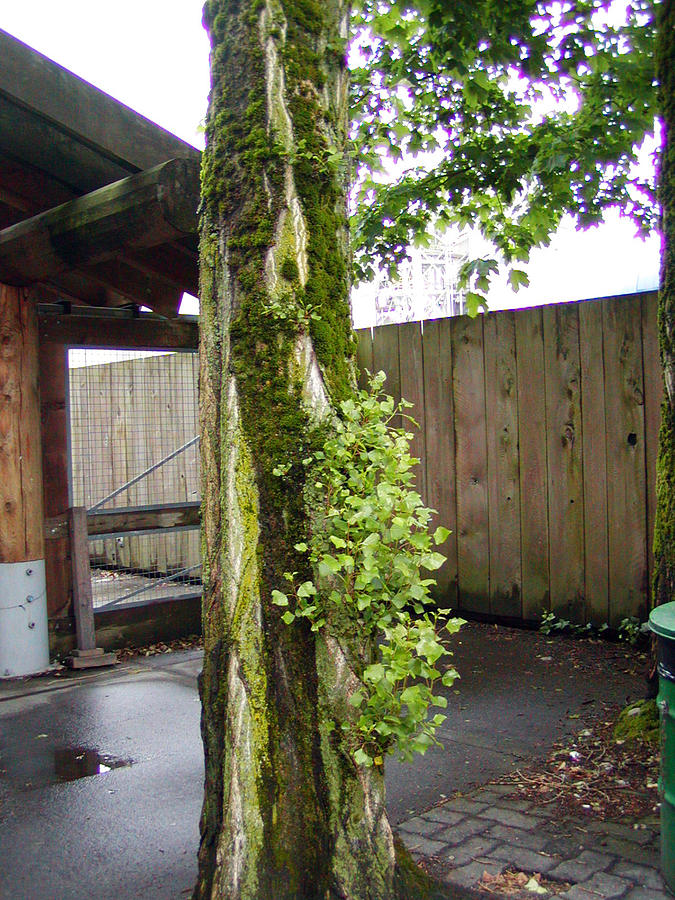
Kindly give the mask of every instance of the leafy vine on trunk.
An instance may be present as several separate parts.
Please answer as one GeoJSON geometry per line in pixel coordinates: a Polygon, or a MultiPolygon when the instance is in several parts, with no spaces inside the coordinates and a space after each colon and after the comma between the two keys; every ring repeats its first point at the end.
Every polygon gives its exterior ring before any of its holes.
{"type": "MultiPolygon", "coordinates": [[[[310,516],[310,538],[294,548],[309,560],[314,580],[301,580],[298,572],[285,572],[290,588],[273,591],[273,602],[285,609],[282,619],[288,624],[306,619],[315,633],[327,629],[347,648],[356,664],[359,684],[348,700],[356,715],[340,724],[357,765],[382,766],[385,753],[396,748],[405,760],[437,743],[434,733],[446,718],[441,714],[429,715],[431,707],[446,708],[446,696],[435,692],[439,684],[450,688],[458,674],[449,664],[450,652],[445,635],[456,634],[463,620],[448,618],[449,610],[436,609],[429,591],[435,580],[422,574],[439,568],[446,559],[431,548],[446,541],[450,531],[439,526],[432,537],[427,530],[433,511],[424,506],[414,486],[414,466],[419,462],[410,455],[411,432],[391,424],[409,404],[395,404],[392,397],[381,394],[385,376],[383,372],[371,379],[370,388],[341,403],[323,445],[302,461],[308,468],[306,503],[310,516]]],[[[280,466],[274,471],[283,480],[288,467],[280,466]]]]}

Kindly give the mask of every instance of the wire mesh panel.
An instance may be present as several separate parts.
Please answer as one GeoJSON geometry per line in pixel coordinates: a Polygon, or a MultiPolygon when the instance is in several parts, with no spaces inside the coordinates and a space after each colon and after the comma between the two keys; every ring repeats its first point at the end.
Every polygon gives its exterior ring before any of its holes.
{"type": "MultiPolygon", "coordinates": [[[[95,511],[131,508],[138,510],[199,501],[199,465],[197,387],[197,353],[77,349],[69,351],[70,480],[71,504],[95,511]]],[[[149,602],[198,592],[200,575],[199,536],[196,527],[116,534],[91,540],[90,551],[95,609],[118,604],[149,602]]]]}

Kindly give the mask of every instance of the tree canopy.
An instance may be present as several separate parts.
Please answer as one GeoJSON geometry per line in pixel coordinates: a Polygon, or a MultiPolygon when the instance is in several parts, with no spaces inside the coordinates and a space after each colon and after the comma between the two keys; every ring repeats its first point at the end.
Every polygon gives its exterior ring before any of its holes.
{"type": "Polygon", "coordinates": [[[507,266],[512,287],[528,283],[518,264],[527,261],[531,248],[548,244],[564,214],[569,213],[581,228],[600,223],[607,208],[618,207],[644,235],[655,227],[657,216],[653,168],[640,164],[640,150],[646,137],[655,136],[657,108],[654,62],[655,6],[650,0],[555,0],[453,0],[361,0],[355,20],[352,53],[352,109],[356,183],[353,238],[357,275],[370,278],[378,260],[393,269],[405,256],[410,243],[422,240],[431,227],[474,226],[496,247],[497,256],[471,261],[465,273],[469,280],[468,306],[474,310],[485,301],[490,276],[500,262],[507,266]]]}

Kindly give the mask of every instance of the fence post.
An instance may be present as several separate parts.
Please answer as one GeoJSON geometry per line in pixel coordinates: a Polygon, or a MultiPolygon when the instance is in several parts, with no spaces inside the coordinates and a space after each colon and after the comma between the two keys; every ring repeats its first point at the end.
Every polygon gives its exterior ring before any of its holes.
{"type": "Polygon", "coordinates": [[[87,510],[83,507],[75,507],[68,510],[68,524],[70,543],[74,612],[76,626],[77,648],[67,660],[67,664],[72,668],[87,668],[117,664],[116,654],[104,652],[102,648],[96,647],[95,629],[89,557],[87,522],[87,510]]]}

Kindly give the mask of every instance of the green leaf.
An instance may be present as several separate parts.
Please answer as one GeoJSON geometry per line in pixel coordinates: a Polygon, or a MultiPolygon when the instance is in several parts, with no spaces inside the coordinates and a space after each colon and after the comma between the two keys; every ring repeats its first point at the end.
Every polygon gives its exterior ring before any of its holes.
{"type": "Polygon", "coordinates": [[[446,557],[439,553],[429,553],[422,556],[421,564],[426,570],[433,571],[439,569],[444,564],[446,557]]]}
{"type": "Polygon", "coordinates": [[[282,616],[282,620],[289,626],[295,619],[295,615],[290,611],[286,611],[282,616]]]}
{"type": "Polygon", "coordinates": [[[529,276],[525,271],[513,269],[509,273],[508,278],[508,282],[516,293],[522,285],[526,287],[529,285],[529,276]]]}
{"type": "Polygon", "coordinates": [[[452,532],[450,530],[442,526],[438,526],[434,532],[433,537],[434,543],[438,546],[444,543],[452,532]]]}
{"type": "Polygon", "coordinates": [[[373,767],[373,760],[362,748],[358,748],[354,754],[354,759],[357,764],[358,765],[366,767],[373,767]]]}
{"type": "Polygon", "coordinates": [[[442,674],[441,682],[444,686],[449,687],[453,685],[455,681],[459,678],[458,672],[454,669],[448,669],[442,674]]]}
{"type": "Polygon", "coordinates": [[[340,570],[340,564],[336,558],[327,554],[323,556],[318,565],[319,573],[322,577],[326,577],[337,574],[340,570]]]}
{"type": "Polygon", "coordinates": [[[384,677],[385,671],[384,666],[380,663],[376,663],[367,667],[364,671],[364,681],[374,683],[381,681],[384,677]]]}
{"type": "Polygon", "coordinates": [[[272,590],[271,594],[272,602],[276,605],[284,607],[288,606],[289,602],[287,595],[277,590],[272,590]]]}

